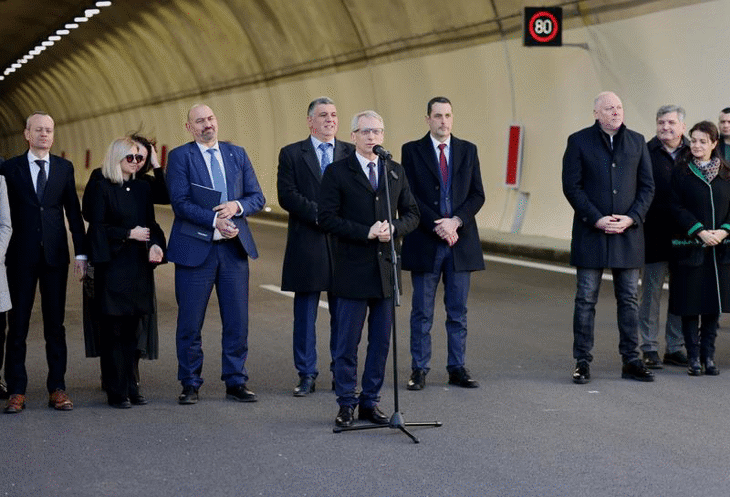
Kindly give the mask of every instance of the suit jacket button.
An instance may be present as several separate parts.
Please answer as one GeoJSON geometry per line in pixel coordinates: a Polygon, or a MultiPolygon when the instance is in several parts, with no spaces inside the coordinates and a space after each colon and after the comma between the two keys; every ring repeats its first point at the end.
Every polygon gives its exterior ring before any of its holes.
{"type": "Polygon", "coordinates": [[[614,195],[618,193],[618,191],[617,190],[613,190],[613,193],[614,195]]]}

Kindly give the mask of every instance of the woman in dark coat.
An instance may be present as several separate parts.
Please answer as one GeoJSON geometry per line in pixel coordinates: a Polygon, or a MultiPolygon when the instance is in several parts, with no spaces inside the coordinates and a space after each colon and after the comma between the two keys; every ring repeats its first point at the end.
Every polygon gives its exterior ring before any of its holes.
{"type": "Polygon", "coordinates": [[[680,156],[672,177],[672,212],[676,222],[677,232],[672,241],[672,251],[670,287],[670,312],[682,316],[682,326],[689,363],[688,373],[693,376],[706,375],[719,375],[719,370],[714,362],[715,342],[720,312],[730,310],[730,247],[726,238],[730,229],[730,169],[718,153],[718,130],[712,122],[702,121],[690,129],[690,146],[680,156]]]}
{"type": "Polygon", "coordinates": [[[143,404],[147,402],[139,392],[134,375],[134,368],[140,318],[153,312],[153,267],[162,262],[165,245],[164,234],[155,220],[150,185],[134,178],[142,158],[137,144],[128,138],[116,139],[108,149],[101,171],[101,177],[92,175],[84,193],[83,213],[89,224],[88,235],[89,258],[95,269],[94,298],[100,312],[99,329],[103,374],[109,405],[120,408],[128,408],[133,404],[143,404]]]}

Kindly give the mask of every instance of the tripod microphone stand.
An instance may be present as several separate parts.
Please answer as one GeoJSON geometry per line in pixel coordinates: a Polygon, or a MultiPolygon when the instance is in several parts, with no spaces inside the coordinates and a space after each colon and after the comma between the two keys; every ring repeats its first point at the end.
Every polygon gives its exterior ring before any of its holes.
{"type": "Polygon", "coordinates": [[[337,433],[345,431],[353,431],[383,428],[398,429],[406,435],[415,443],[420,443],[419,439],[410,432],[406,427],[410,426],[437,427],[443,426],[440,421],[426,422],[405,422],[399,408],[399,401],[397,355],[397,331],[396,308],[400,306],[400,300],[398,272],[398,259],[394,237],[392,236],[393,226],[389,180],[391,176],[397,181],[398,177],[394,170],[388,168],[391,154],[378,145],[372,150],[383,160],[384,172],[384,178],[387,210],[387,219],[391,232],[389,243],[391,256],[391,267],[393,278],[392,321],[391,335],[392,339],[393,369],[394,412],[391,417],[388,424],[379,425],[375,424],[355,425],[347,427],[335,427],[332,432],[337,433]]]}

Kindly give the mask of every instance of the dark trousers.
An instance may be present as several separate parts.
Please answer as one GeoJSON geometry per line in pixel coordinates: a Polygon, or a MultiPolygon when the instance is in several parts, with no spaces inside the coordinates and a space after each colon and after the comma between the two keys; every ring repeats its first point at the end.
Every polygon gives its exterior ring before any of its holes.
{"type": "Polygon", "coordinates": [[[1,312],[0,315],[0,370],[1,372],[5,356],[6,329],[7,327],[7,312],[1,312]]]}
{"type": "MultiPolygon", "coordinates": [[[[294,363],[300,377],[310,376],[315,378],[318,374],[317,363],[316,332],[316,322],[319,306],[320,292],[295,292],[293,310],[294,314],[293,331],[293,349],[294,363]]],[[[334,360],[336,344],[337,329],[335,316],[336,312],[337,298],[327,291],[330,320],[330,370],[334,372],[334,360]]]]}
{"type": "Polygon", "coordinates": [[[248,379],[245,363],[248,351],[248,293],[249,275],[248,260],[236,240],[213,243],[207,258],[200,266],[192,267],[175,264],[175,290],[178,307],[178,314],[176,338],[178,363],[178,378],[183,386],[201,387],[203,381],[202,374],[203,360],[202,339],[201,332],[209,299],[215,285],[222,323],[222,379],[228,387],[245,384],[248,379]]]}
{"type": "Polygon", "coordinates": [[[439,281],[443,280],[444,288],[444,302],[446,313],[447,353],[447,370],[452,371],[465,365],[465,357],[467,333],[467,304],[470,282],[470,271],[454,271],[453,249],[442,243],[437,249],[433,272],[412,272],[411,278],[413,287],[412,306],[410,321],[410,345],[412,360],[411,366],[413,370],[419,369],[428,371],[431,357],[431,330],[433,322],[436,293],[439,281]]]}
{"type": "Polygon", "coordinates": [[[103,315],[100,322],[101,360],[102,373],[106,389],[110,402],[119,402],[138,392],[134,369],[137,352],[137,347],[139,320],[139,316],[115,316],[103,315]]]}
{"type": "MultiPolygon", "coordinates": [[[[573,357],[578,361],[584,360],[590,362],[593,358],[590,352],[593,348],[594,340],[595,306],[597,302],[602,277],[603,269],[583,268],[577,268],[577,288],[575,300],[573,327],[574,340],[573,347],[573,357]]],[[[618,269],[612,268],[614,292],[617,303],[617,315],[619,334],[619,351],[624,364],[639,358],[638,345],[638,283],[639,269],[618,269]]]]}
{"type": "Polygon", "coordinates": [[[700,316],[696,315],[692,316],[682,316],[682,330],[689,359],[700,359],[703,361],[707,359],[714,359],[715,349],[715,343],[718,328],[719,314],[702,314],[700,323],[700,316]]]}
{"type": "Polygon", "coordinates": [[[371,408],[380,402],[380,390],[383,384],[393,318],[393,298],[353,299],[338,298],[336,314],[338,330],[337,343],[337,350],[335,358],[335,389],[338,405],[355,407],[359,403],[360,407],[371,408]],[[362,391],[358,398],[356,391],[357,385],[357,356],[363,328],[368,310],[368,341],[367,352],[362,379],[362,391]]]}
{"type": "Polygon", "coordinates": [[[48,365],[47,388],[50,393],[57,389],[65,390],[65,375],[67,364],[67,351],[64,322],[68,265],[55,267],[47,265],[40,255],[37,259],[24,261],[21,265],[17,260],[7,266],[9,288],[13,308],[8,313],[8,327],[5,371],[9,394],[26,394],[28,379],[25,363],[27,349],[26,343],[35,296],[36,288],[40,289],[46,357],[48,365]]]}

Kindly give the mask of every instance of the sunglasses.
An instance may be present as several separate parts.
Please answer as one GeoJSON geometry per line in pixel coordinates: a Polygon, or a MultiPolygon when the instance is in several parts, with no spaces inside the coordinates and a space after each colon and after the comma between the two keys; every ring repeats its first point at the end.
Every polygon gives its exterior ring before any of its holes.
{"type": "Polygon", "coordinates": [[[136,154],[130,154],[125,156],[126,161],[131,164],[132,163],[139,163],[143,161],[144,160],[144,156],[142,155],[136,154]]]}

